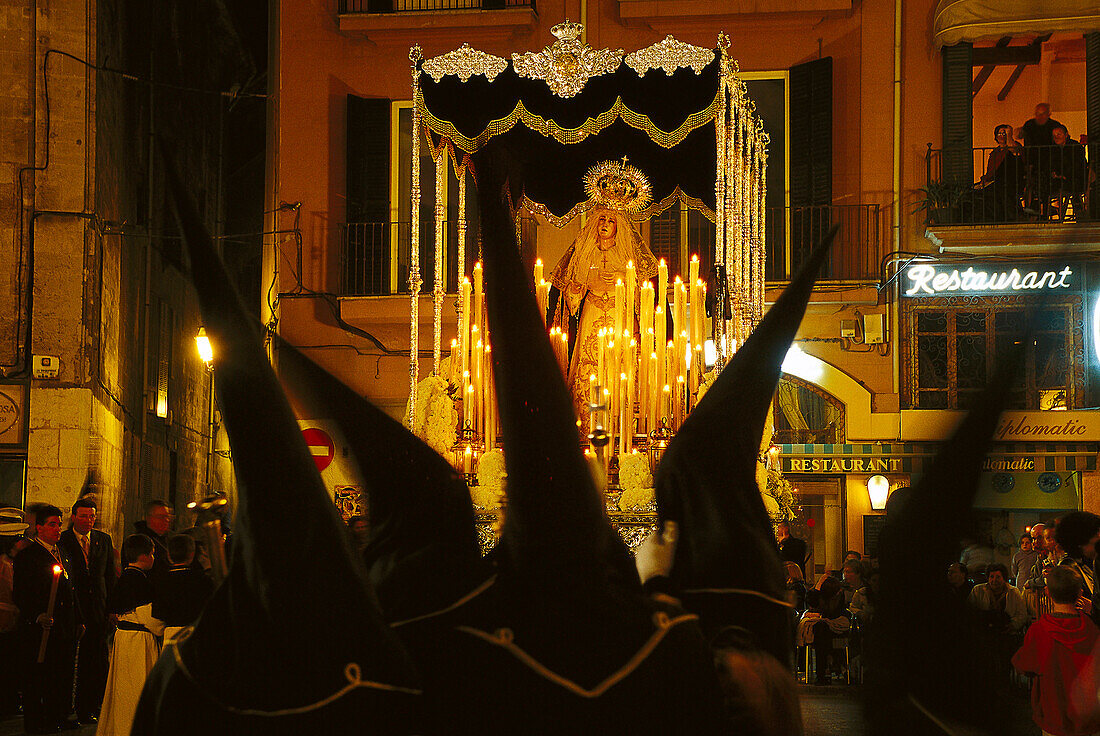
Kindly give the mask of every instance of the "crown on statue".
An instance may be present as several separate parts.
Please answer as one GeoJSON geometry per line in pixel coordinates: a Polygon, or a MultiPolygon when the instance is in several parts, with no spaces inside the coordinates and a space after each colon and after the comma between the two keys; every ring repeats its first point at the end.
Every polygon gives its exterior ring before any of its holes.
{"type": "Polygon", "coordinates": [[[639,169],[627,163],[628,159],[624,156],[620,161],[607,161],[601,162],[590,168],[584,177],[585,188],[588,198],[600,206],[632,213],[637,213],[649,205],[652,200],[652,192],[649,180],[639,169]]]}
{"type": "Polygon", "coordinates": [[[584,31],[584,26],[579,23],[572,22],[567,19],[565,21],[556,25],[551,28],[551,33],[560,41],[572,41],[578,39],[584,31]]]}

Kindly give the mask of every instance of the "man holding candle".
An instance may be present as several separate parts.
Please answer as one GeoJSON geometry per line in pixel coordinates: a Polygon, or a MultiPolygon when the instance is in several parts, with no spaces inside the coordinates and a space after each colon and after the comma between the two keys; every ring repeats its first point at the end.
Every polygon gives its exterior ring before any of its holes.
{"type": "Polygon", "coordinates": [[[64,728],[76,727],[66,720],[71,709],[76,641],[83,629],[77,604],[67,571],[68,565],[58,545],[61,535],[61,509],[45,503],[36,509],[34,516],[36,542],[20,553],[14,561],[13,599],[20,611],[19,631],[23,656],[24,686],[24,722],[26,732],[34,734],[55,733],[64,728]]]}

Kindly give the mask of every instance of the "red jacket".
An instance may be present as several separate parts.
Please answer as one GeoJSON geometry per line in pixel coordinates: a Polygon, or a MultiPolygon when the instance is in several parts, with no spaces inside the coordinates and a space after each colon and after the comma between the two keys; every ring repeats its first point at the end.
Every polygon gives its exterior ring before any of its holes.
{"type": "Polygon", "coordinates": [[[1065,617],[1045,614],[1029,628],[1023,644],[1011,662],[1018,671],[1036,675],[1032,688],[1033,719],[1040,728],[1056,736],[1082,736],[1100,731],[1100,705],[1097,700],[1099,678],[1096,648],[1100,630],[1087,616],[1065,617]]]}

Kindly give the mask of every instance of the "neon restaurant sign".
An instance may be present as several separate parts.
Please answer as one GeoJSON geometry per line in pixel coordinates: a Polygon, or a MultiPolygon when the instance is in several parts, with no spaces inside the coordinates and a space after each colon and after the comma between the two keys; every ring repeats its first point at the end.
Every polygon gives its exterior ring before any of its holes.
{"type": "Polygon", "coordinates": [[[1026,266],[1022,268],[1003,266],[969,266],[964,269],[943,264],[916,263],[907,267],[902,285],[903,295],[909,297],[923,297],[959,294],[974,295],[992,293],[1033,293],[1068,290],[1076,288],[1078,271],[1071,265],[1034,267],[1026,266]]]}

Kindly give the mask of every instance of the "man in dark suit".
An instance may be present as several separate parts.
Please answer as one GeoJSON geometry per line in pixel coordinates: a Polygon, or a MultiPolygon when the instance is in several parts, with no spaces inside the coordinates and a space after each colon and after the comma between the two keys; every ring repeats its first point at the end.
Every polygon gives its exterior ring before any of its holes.
{"type": "Polygon", "coordinates": [[[155,550],[154,559],[154,566],[149,575],[151,579],[157,580],[167,573],[170,566],[167,541],[174,516],[173,508],[164,501],[159,499],[148,502],[145,507],[145,518],[134,523],[134,532],[149,537],[154,543],[155,550]]]}
{"type": "Polygon", "coordinates": [[[85,632],[79,643],[76,667],[76,693],[75,704],[78,721],[83,724],[94,723],[101,706],[108,672],[109,657],[107,640],[112,628],[106,605],[108,595],[116,580],[113,545],[110,535],[93,528],[97,514],[96,502],[88,498],[81,498],[72,506],[71,527],[61,534],[59,545],[65,558],[71,563],[69,570],[85,628],[85,632]]]}
{"type": "Polygon", "coordinates": [[[82,629],[79,611],[67,570],[71,567],[66,561],[58,544],[61,534],[61,510],[56,506],[45,504],[35,510],[36,541],[18,555],[14,561],[13,599],[20,612],[19,633],[22,647],[25,678],[24,687],[24,729],[31,734],[56,733],[63,728],[76,727],[66,720],[71,708],[75,646],[82,629]],[[48,611],[51,590],[55,577],[58,582],[52,617],[48,611]],[[38,663],[40,647],[45,637],[46,646],[42,662],[38,663]]]}

